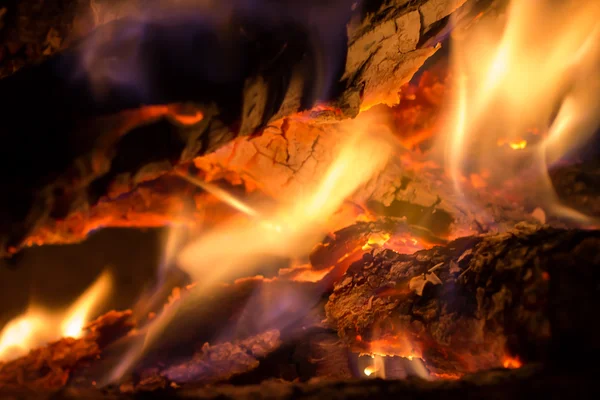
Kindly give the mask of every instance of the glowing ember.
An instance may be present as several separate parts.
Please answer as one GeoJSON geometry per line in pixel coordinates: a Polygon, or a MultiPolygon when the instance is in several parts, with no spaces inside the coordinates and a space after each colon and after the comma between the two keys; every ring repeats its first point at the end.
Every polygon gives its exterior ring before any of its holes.
{"type": "Polygon", "coordinates": [[[61,312],[52,312],[33,306],[25,313],[8,322],[0,333],[0,360],[9,360],[24,355],[31,349],[64,337],[79,338],[83,333],[82,329],[89,320],[93,311],[106,297],[109,293],[112,285],[112,276],[106,271],[83,293],[69,309],[61,312]]]}

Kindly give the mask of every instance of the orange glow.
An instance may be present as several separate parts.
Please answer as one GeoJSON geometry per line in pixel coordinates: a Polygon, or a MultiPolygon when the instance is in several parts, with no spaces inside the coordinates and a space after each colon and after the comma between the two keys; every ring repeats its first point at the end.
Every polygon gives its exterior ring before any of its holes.
{"type": "Polygon", "coordinates": [[[548,281],[550,280],[550,276],[548,272],[544,271],[542,273],[542,278],[543,280],[548,281]]]}
{"type": "Polygon", "coordinates": [[[174,120],[183,125],[192,125],[201,121],[204,117],[202,112],[198,110],[194,110],[193,113],[188,114],[183,112],[183,107],[177,104],[170,105],[155,105],[145,106],[138,109],[124,112],[123,115],[126,122],[122,127],[123,134],[139,125],[155,120],[162,117],[170,117],[174,120]]]}
{"type": "Polygon", "coordinates": [[[318,282],[322,280],[329,273],[336,267],[331,265],[331,267],[317,270],[312,268],[310,264],[300,266],[284,269],[279,270],[279,275],[283,278],[289,279],[298,282],[318,282]]]}
{"type": "Polygon", "coordinates": [[[463,376],[459,374],[435,373],[431,372],[430,375],[432,377],[437,379],[450,380],[457,380],[461,378],[463,376]]]}
{"type": "Polygon", "coordinates": [[[112,277],[108,272],[104,272],[69,308],[63,311],[53,312],[32,306],[23,314],[8,322],[0,332],[0,361],[10,360],[24,355],[31,349],[64,337],[71,337],[76,338],[81,337],[83,333],[82,329],[92,316],[93,311],[100,305],[110,292],[112,284],[112,277]]]}
{"type": "Polygon", "coordinates": [[[378,370],[374,367],[376,366],[369,366],[364,369],[364,374],[367,376],[371,376],[373,374],[378,372],[378,370]]]}
{"type": "Polygon", "coordinates": [[[195,113],[189,115],[181,114],[171,114],[174,120],[183,125],[193,125],[198,123],[203,120],[204,117],[202,112],[198,111],[193,112],[195,113]]]}
{"type": "Polygon", "coordinates": [[[518,359],[519,358],[506,356],[504,359],[502,364],[504,368],[511,369],[517,369],[521,367],[523,363],[518,359]]]}

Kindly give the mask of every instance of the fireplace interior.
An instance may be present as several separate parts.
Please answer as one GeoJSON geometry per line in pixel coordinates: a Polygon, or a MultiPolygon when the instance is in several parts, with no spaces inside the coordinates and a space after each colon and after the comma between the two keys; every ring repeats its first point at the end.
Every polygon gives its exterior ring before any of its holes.
{"type": "Polygon", "coordinates": [[[211,0],[8,0],[0,5],[0,169],[3,190],[0,205],[0,397],[8,399],[100,399],[167,398],[217,399],[526,398],[533,396],[598,398],[600,285],[600,5],[597,1],[437,0],[268,0],[219,2],[211,0]]]}

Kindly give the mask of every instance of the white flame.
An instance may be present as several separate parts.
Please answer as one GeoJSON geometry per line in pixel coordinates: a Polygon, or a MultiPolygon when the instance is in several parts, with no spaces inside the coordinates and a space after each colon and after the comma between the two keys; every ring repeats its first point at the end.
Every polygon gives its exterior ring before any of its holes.
{"type": "MultiPolygon", "coordinates": [[[[547,174],[548,166],[584,144],[600,125],[600,3],[596,0],[573,0],[563,1],[538,0],[511,2],[505,19],[483,20],[465,38],[454,42],[453,63],[457,86],[454,112],[447,149],[447,165],[457,189],[462,189],[465,170],[476,172],[487,171],[491,182],[503,182],[520,176],[524,189],[531,189],[551,212],[564,214],[567,210],[558,204],[547,174]],[[531,128],[538,128],[541,133],[538,143],[532,144],[521,138],[531,128]],[[498,143],[509,143],[514,152],[498,147],[498,143]]],[[[567,215],[574,217],[578,214],[570,210],[567,215]]]]}

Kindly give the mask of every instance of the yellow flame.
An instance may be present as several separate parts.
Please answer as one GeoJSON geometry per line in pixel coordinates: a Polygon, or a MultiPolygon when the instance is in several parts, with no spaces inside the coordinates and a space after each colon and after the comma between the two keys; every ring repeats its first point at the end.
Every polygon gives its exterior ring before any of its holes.
{"type": "Polygon", "coordinates": [[[83,333],[82,329],[89,320],[92,313],[109,293],[112,285],[112,276],[106,270],[67,310],[60,312],[52,312],[38,307],[32,306],[23,314],[8,322],[0,333],[0,360],[5,361],[25,355],[30,349],[41,346],[51,341],[66,337],[79,338],[83,333]]]}
{"type": "Polygon", "coordinates": [[[378,371],[374,366],[369,366],[364,369],[364,373],[366,376],[370,376],[378,371]]]}
{"type": "Polygon", "coordinates": [[[62,337],[72,337],[76,338],[82,335],[82,329],[89,320],[92,312],[106,297],[109,293],[112,285],[112,276],[108,271],[104,271],[95,281],[76,301],[68,310],[61,325],[62,337]]]}
{"type": "MultiPolygon", "coordinates": [[[[564,214],[565,208],[559,205],[547,174],[548,164],[557,161],[584,144],[600,125],[600,5],[597,0],[567,0],[559,2],[548,0],[512,1],[504,18],[481,19],[466,38],[454,41],[453,60],[454,74],[457,78],[455,106],[447,149],[447,166],[456,188],[460,191],[465,177],[484,169],[491,170],[490,181],[500,182],[520,176],[527,172],[529,188],[534,188],[533,195],[546,202],[547,211],[564,214]],[[547,134],[539,143],[528,143],[520,137],[534,126],[547,134]],[[520,152],[501,152],[496,145],[501,142],[520,152]],[[528,166],[524,166],[523,155],[527,155],[528,166]]],[[[570,211],[569,216],[574,217],[576,213],[570,211]]]]}
{"type": "Polygon", "coordinates": [[[367,243],[361,247],[364,250],[368,250],[374,247],[381,246],[385,244],[391,237],[392,236],[388,233],[375,233],[369,237],[367,243]]]}

